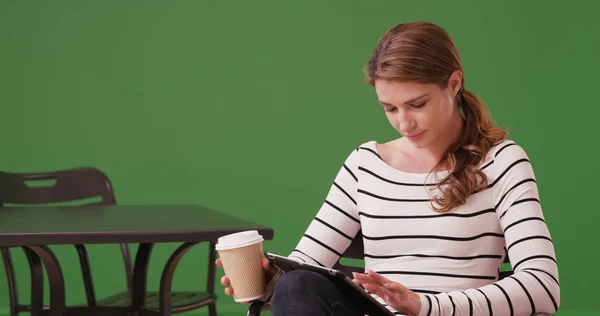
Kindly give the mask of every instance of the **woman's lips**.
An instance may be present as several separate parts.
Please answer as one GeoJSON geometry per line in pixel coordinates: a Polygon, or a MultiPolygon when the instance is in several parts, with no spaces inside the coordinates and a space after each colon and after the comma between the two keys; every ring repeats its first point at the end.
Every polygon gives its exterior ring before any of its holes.
{"type": "Polygon", "coordinates": [[[425,131],[422,132],[417,134],[409,135],[405,135],[409,140],[414,141],[418,140],[423,135],[425,131]]]}

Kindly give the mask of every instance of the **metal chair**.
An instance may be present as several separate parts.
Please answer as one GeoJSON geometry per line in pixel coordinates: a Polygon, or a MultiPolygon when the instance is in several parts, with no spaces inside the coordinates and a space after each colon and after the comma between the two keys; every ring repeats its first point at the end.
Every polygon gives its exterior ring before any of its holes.
{"type": "MultiPolygon", "coordinates": [[[[37,173],[12,173],[0,171],[0,209],[5,204],[25,205],[48,204],[56,204],[70,202],[80,206],[99,205],[116,205],[116,200],[112,185],[107,176],[102,172],[93,168],[76,168],[53,172],[37,173]],[[40,181],[49,181],[54,183],[48,185],[40,185],[40,181]]],[[[17,283],[15,278],[14,267],[9,249],[1,248],[1,252],[7,276],[9,291],[10,316],[16,316],[21,312],[30,312],[34,315],[43,310],[47,310],[50,306],[43,306],[43,273],[40,258],[32,252],[24,248],[25,254],[29,264],[31,276],[31,304],[19,304],[17,293],[17,283]]],[[[133,276],[133,269],[130,251],[127,244],[120,244],[126,275],[127,291],[100,300],[96,300],[90,266],[87,251],[84,245],[75,245],[81,267],[88,306],[108,307],[125,306],[131,306],[131,299],[133,276]]],[[[178,313],[208,306],[210,316],[216,316],[216,295],[214,291],[215,262],[211,259],[215,257],[215,246],[211,243],[209,250],[208,284],[206,292],[171,292],[171,313],[178,313]]],[[[156,292],[146,292],[145,307],[158,311],[160,295],[156,292]]]]}
{"type": "MultiPolygon", "coordinates": [[[[364,260],[364,249],[362,232],[359,230],[349,246],[332,268],[343,272],[352,278],[352,272],[364,273],[364,268],[360,267],[342,264],[341,262],[344,258],[353,259],[357,259],[364,260]]],[[[270,311],[269,303],[258,301],[254,301],[250,306],[247,312],[247,316],[259,316],[262,312],[266,312],[270,311]]],[[[502,279],[513,274],[511,269],[500,271],[498,271],[499,275],[499,279],[502,279]]],[[[507,253],[504,260],[504,264],[509,264],[510,262],[507,253]]]]}

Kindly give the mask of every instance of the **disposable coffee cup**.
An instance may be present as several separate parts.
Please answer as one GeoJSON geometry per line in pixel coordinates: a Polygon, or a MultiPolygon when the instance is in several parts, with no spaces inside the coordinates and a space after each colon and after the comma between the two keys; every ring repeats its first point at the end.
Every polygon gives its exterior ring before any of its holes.
{"type": "Polygon", "coordinates": [[[263,238],[257,231],[251,230],[228,235],[219,238],[216,248],[222,261],[225,274],[230,280],[230,285],[233,290],[233,297],[236,302],[246,302],[260,299],[263,295],[265,288],[265,280],[264,271],[262,266],[263,238]]]}

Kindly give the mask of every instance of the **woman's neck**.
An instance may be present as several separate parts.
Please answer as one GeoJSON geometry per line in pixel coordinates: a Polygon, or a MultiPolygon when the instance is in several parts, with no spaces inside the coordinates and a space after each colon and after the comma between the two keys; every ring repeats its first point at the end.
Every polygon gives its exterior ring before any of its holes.
{"type": "MultiPolygon", "coordinates": [[[[441,161],[448,149],[460,141],[464,131],[464,120],[458,109],[457,109],[447,127],[447,133],[441,134],[435,142],[430,146],[426,148],[420,148],[412,147],[413,151],[411,155],[421,160],[430,162],[434,165],[441,161]]],[[[449,166],[446,165],[446,162],[443,162],[440,170],[447,170],[449,166]]]]}

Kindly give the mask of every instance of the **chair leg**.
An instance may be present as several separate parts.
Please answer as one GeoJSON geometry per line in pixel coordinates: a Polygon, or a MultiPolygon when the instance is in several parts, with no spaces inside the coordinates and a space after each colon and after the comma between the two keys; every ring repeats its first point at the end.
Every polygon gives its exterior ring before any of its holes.
{"type": "MultiPolygon", "coordinates": [[[[207,292],[215,296],[215,285],[216,263],[215,265],[216,257],[216,252],[215,248],[216,244],[214,242],[210,242],[208,251],[209,251],[208,273],[207,278],[207,292]]],[[[216,303],[208,305],[209,312],[209,316],[217,316],[216,303]]]]}
{"type": "Polygon", "coordinates": [[[215,265],[216,257],[216,245],[214,242],[210,242],[208,251],[209,251],[208,273],[207,278],[207,292],[214,295],[215,293],[215,287],[216,267],[216,263],[215,265]]]}
{"type": "MultiPolygon", "coordinates": [[[[35,254],[35,258],[42,262],[48,277],[50,289],[50,305],[49,316],[55,316],[64,315],[66,314],[65,299],[65,293],[64,276],[60,267],[60,265],[56,257],[52,251],[48,246],[27,246],[23,248],[35,254]]],[[[32,309],[32,315],[34,315],[33,308],[32,309]]],[[[39,315],[36,312],[35,315],[39,315]]]]}
{"type": "Polygon", "coordinates": [[[146,299],[147,279],[147,273],[151,252],[154,244],[148,243],[141,243],[137,250],[134,266],[133,275],[133,279],[131,299],[131,305],[134,313],[139,313],[142,308],[145,304],[146,299]]]}
{"type": "Polygon", "coordinates": [[[10,316],[18,316],[18,310],[17,312],[18,305],[17,286],[15,280],[14,268],[12,262],[9,250],[8,248],[1,248],[1,252],[7,277],[9,292],[9,300],[10,316]]]}
{"type": "Polygon", "coordinates": [[[127,287],[128,291],[131,295],[132,292],[133,285],[133,266],[132,262],[131,255],[128,244],[120,244],[121,250],[123,256],[125,268],[126,276],[127,287]]]}
{"type": "Polygon", "coordinates": [[[247,312],[247,316],[259,316],[261,313],[265,305],[265,303],[261,301],[255,301],[253,302],[252,302],[247,312]]]}
{"type": "Polygon", "coordinates": [[[217,305],[213,303],[208,306],[209,312],[209,316],[217,316],[216,306],[217,305]]]}
{"type": "Polygon", "coordinates": [[[191,248],[197,244],[197,242],[187,242],[178,247],[170,257],[167,262],[163,271],[160,282],[159,289],[159,293],[160,297],[159,302],[159,315],[167,316],[172,314],[171,305],[171,296],[172,282],[176,267],[181,259],[191,248]]]}
{"type": "Polygon", "coordinates": [[[40,258],[34,251],[27,247],[22,247],[28,262],[30,270],[31,282],[31,316],[37,316],[42,312],[44,308],[43,304],[44,286],[44,276],[42,263],[40,258]]]}
{"type": "Polygon", "coordinates": [[[96,302],[93,281],[89,262],[89,258],[85,246],[81,244],[77,244],[75,247],[77,251],[80,263],[86,296],[88,306],[96,306],[96,302]]]}

